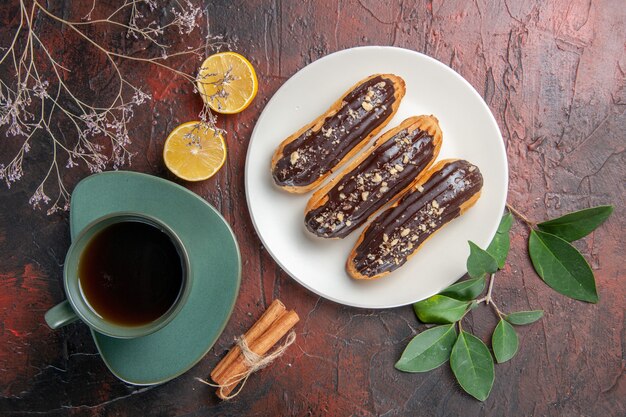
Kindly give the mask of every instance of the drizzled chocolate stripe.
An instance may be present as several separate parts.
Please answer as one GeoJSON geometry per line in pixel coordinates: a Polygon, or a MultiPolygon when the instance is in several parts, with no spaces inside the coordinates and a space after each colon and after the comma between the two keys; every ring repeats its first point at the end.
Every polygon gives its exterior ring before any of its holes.
{"type": "Polygon", "coordinates": [[[423,185],[419,185],[410,193],[406,195],[395,205],[381,214],[364,232],[348,261],[348,270],[353,277],[364,279],[375,278],[395,270],[404,264],[425,240],[450,221],[460,215],[462,206],[466,203],[473,204],[473,199],[481,190],[483,183],[482,175],[477,167],[464,160],[442,161],[432,168],[434,172],[423,185]]]}
{"type": "MultiPolygon", "coordinates": [[[[432,164],[438,153],[441,142],[441,134],[435,118],[431,116],[421,116],[407,119],[399,126],[381,137],[384,141],[364,160],[340,178],[324,196],[312,205],[320,204],[316,208],[306,211],[305,224],[308,230],[321,237],[334,238],[343,238],[363,224],[370,216],[403,191],[415,180],[422,171],[432,164]]],[[[316,200],[317,195],[313,195],[312,200],[316,200]]]]}
{"type": "Polygon", "coordinates": [[[339,109],[333,114],[325,118],[320,128],[313,127],[308,129],[291,142],[286,145],[282,151],[282,157],[276,162],[272,172],[274,180],[279,186],[290,186],[303,187],[313,183],[334,168],[350,151],[379,126],[387,121],[393,112],[392,106],[396,100],[394,82],[382,76],[376,76],[359,85],[345,96],[339,109]]]}

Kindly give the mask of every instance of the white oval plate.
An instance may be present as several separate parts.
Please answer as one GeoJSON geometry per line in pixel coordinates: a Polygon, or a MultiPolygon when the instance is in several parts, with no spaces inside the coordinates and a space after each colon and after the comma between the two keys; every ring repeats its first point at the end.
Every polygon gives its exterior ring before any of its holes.
{"type": "Polygon", "coordinates": [[[326,298],[345,305],[367,308],[388,308],[411,304],[435,294],[465,275],[469,239],[484,248],[488,245],[495,233],[505,205],[508,182],[508,170],[504,144],[497,124],[487,105],[471,85],[452,69],[434,59],[419,53],[401,48],[372,46],[348,49],[331,54],[312,63],[295,74],[277,91],[260,116],[251,137],[246,161],[245,182],[248,207],[255,227],[268,252],[287,273],[306,288],[326,298]],[[443,143],[439,158],[464,158],[478,166],[484,178],[484,185],[481,197],[473,208],[444,227],[422,247],[416,255],[402,267],[380,280],[360,281],[351,279],[344,270],[346,260],[362,228],[342,240],[327,240],[315,237],[306,231],[303,220],[305,207],[311,193],[301,195],[287,193],[274,186],[270,171],[271,156],[282,140],[321,114],[351,86],[361,79],[375,73],[392,73],[400,76],[406,81],[406,93],[397,113],[385,130],[393,127],[409,116],[432,113],[439,119],[443,134],[443,143]]]}

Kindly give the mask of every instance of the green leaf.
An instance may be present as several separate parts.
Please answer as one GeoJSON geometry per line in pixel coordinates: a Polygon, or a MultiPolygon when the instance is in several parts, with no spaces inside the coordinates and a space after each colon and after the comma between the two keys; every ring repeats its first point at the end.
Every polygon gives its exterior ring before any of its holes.
{"type": "Polygon", "coordinates": [[[497,261],[487,252],[479,247],[473,242],[469,241],[470,249],[470,254],[467,260],[467,267],[469,275],[473,278],[479,278],[483,276],[497,271],[498,267],[497,261]]]}
{"type": "Polygon", "coordinates": [[[542,310],[537,310],[533,311],[524,311],[516,312],[505,315],[505,319],[510,323],[516,325],[524,325],[532,323],[540,319],[544,314],[542,310]]]}
{"type": "Polygon", "coordinates": [[[486,250],[492,257],[496,259],[499,268],[501,269],[504,267],[510,247],[510,243],[509,232],[511,228],[513,219],[511,213],[506,213],[502,218],[495,236],[486,250]]]}
{"type": "Polygon", "coordinates": [[[484,276],[482,277],[458,282],[448,287],[440,292],[440,295],[444,295],[459,300],[468,301],[474,299],[483,292],[486,284],[486,280],[484,276]]]}
{"type": "Polygon", "coordinates": [[[558,292],[572,298],[589,302],[596,303],[598,299],[593,273],[587,262],[577,249],[560,237],[540,231],[531,230],[529,241],[529,253],[534,267],[539,276],[551,287],[558,292]]]}
{"type": "Polygon", "coordinates": [[[469,304],[468,302],[459,301],[449,297],[441,295],[436,295],[414,304],[413,306],[419,320],[425,323],[439,323],[437,324],[453,323],[459,320],[465,312],[469,304]]]}
{"type": "Polygon", "coordinates": [[[493,359],[486,345],[478,338],[464,331],[461,331],[451,352],[450,363],[453,372],[457,380],[463,389],[478,400],[483,401],[488,397],[494,382],[494,366],[493,359]]]}
{"type": "Polygon", "coordinates": [[[396,369],[406,372],[427,372],[440,366],[448,360],[457,335],[454,324],[449,324],[436,327],[426,330],[415,336],[407,346],[402,355],[395,365],[396,369]]]}
{"type": "Polygon", "coordinates": [[[501,318],[493,333],[492,338],[492,346],[494,354],[498,363],[502,363],[511,359],[517,352],[519,345],[518,337],[513,326],[501,318]]]}
{"type": "Polygon", "coordinates": [[[604,222],[610,216],[613,211],[613,206],[608,205],[606,206],[599,206],[570,213],[560,217],[538,224],[539,229],[545,232],[553,234],[562,238],[570,242],[577,240],[589,234],[604,222]]]}

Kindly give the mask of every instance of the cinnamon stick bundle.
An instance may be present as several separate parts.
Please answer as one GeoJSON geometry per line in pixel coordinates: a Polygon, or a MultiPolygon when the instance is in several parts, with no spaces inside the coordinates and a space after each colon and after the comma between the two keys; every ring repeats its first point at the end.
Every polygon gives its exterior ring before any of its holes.
{"type": "MultiPolygon", "coordinates": [[[[242,337],[250,351],[260,356],[264,355],[284,336],[292,329],[299,320],[299,317],[295,311],[287,311],[283,303],[278,300],[274,300],[261,317],[242,337]]],[[[244,356],[239,344],[236,344],[216,366],[210,375],[212,380],[218,385],[217,396],[225,400],[247,374],[250,365],[244,356]]]]}

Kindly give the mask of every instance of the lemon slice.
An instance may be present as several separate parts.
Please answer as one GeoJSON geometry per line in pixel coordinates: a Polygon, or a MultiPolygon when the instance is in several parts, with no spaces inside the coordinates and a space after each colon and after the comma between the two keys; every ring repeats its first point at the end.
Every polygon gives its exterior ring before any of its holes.
{"type": "Polygon", "coordinates": [[[226,145],[221,134],[202,122],[194,121],[182,124],[174,129],[165,141],[163,156],[167,168],[179,178],[189,181],[199,181],[207,179],[214,175],[224,164],[226,157],[226,145]]]}
{"type": "Polygon", "coordinates": [[[209,56],[202,64],[196,81],[198,89],[204,102],[214,111],[225,114],[232,114],[241,112],[249,105],[257,94],[258,82],[254,68],[246,58],[239,54],[232,52],[224,52],[209,56]]]}

